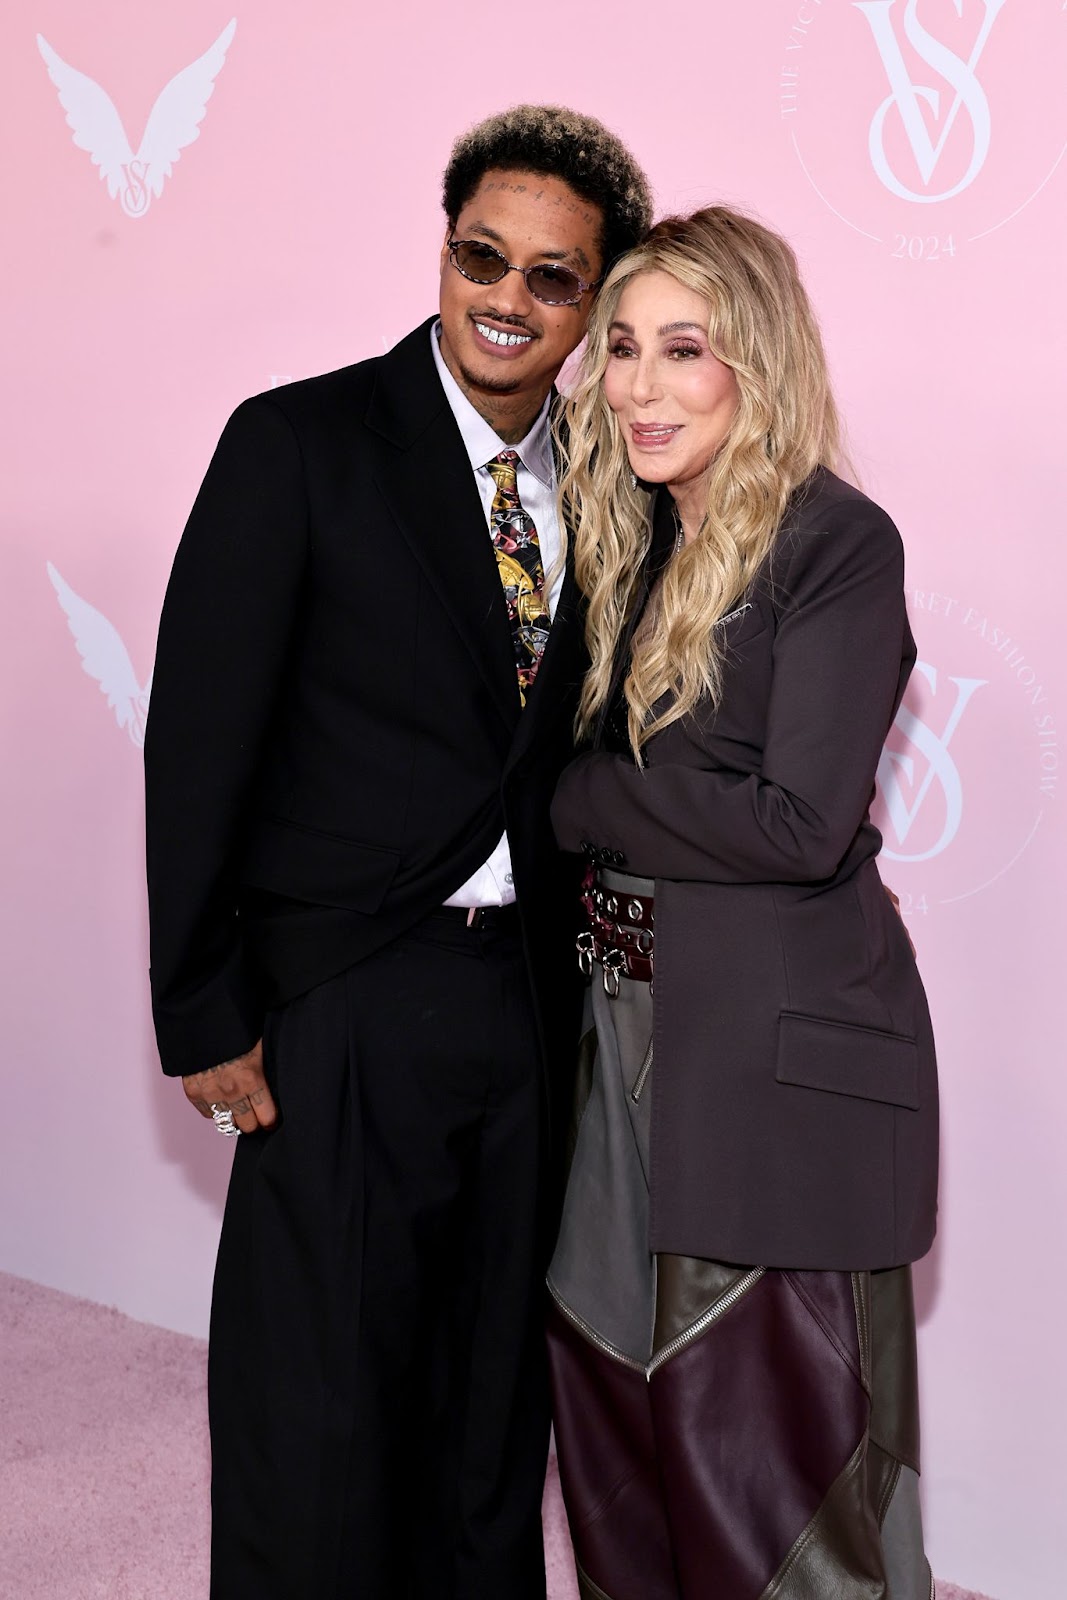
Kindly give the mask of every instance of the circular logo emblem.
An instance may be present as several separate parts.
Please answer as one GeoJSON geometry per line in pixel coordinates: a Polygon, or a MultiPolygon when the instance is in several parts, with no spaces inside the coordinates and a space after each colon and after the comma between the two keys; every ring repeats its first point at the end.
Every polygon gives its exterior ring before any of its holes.
{"type": "Polygon", "coordinates": [[[780,116],[802,171],[823,203],[844,223],[904,259],[933,261],[952,257],[1011,221],[1046,187],[1067,152],[1067,124],[1061,82],[1067,59],[1067,13],[1062,0],[850,0],[832,5],[821,0],[794,0],[779,87],[780,116]]]}
{"type": "Polygon", "coordinates": [[[983,608],[960,598],[918,589],[909,591],[909,606],[919,645],[919,659],[879,762],[874,820],[883,833],[883,873],[899,891],[904,911],[923,913],[972,897],[1004,876],[1034,843],[1057,797],[1059,758],[1057,724],[1041,674],[1025,646],[983,608]]]}

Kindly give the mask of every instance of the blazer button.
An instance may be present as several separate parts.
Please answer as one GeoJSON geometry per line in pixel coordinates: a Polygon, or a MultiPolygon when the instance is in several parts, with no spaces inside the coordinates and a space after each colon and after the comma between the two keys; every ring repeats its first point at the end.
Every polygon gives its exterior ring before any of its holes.
{"type": "Polygon", "coordinates": [[[591,842],[583,839],[580,843],[580,850],[582,854],[592,861],[596,861],[597,851],[591,842]]]}
{"type": "Polygon", "coordinates": [[[611,865],[615,867],[621,867],[625,864],[626,858],[623,852],[619,850],[614,850],[610,852],[611,861],[611,865]]]}

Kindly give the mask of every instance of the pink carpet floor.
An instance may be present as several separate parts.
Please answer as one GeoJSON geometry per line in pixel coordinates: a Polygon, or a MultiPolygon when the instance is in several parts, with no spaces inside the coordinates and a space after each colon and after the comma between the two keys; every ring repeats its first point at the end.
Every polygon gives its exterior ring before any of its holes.
{"type": "MultiPolygon", "coordinates": [[[[206,1600],[208,1456],[204,1383],[205,1347],[200,1341],[130,1320],[118,1312],[0,1273],[0,1600],[206,1600]]],[[[544,1524],[549,1600],[578,1600],[558,1481],[553,1465],[546,1488],[544,1524]]],[[[938,1600],[984,1600],[950,1584],[938,1583],[938,1600]]]]}

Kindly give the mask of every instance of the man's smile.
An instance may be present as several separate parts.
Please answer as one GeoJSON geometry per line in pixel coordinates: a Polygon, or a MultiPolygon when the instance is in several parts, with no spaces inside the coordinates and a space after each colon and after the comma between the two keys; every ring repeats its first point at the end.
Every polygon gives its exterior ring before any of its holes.
{"type": "Polygon", "coordinates": [[[535,335],[524,327],[509,326],[501,319],[483,317],[472,314],[470,318],[478,347],[492,352],[494,356],[510,356],[521,353],[534,341],[535,335]]]}

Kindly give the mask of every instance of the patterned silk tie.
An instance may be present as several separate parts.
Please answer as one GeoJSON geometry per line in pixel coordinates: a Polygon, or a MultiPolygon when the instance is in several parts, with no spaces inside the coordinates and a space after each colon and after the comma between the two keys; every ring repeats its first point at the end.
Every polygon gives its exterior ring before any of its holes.
{"type": "Polygon", "coordinates": [[[545,579],[537,531],[532,519],[522,508],[517,486],[517,453],[506,449],[486,465],[496,487],[491,512],[491,532],[512,631],[520,697],[522,705],[535,678],[548,635],[550,620],[545,591],[545,579]]]}

